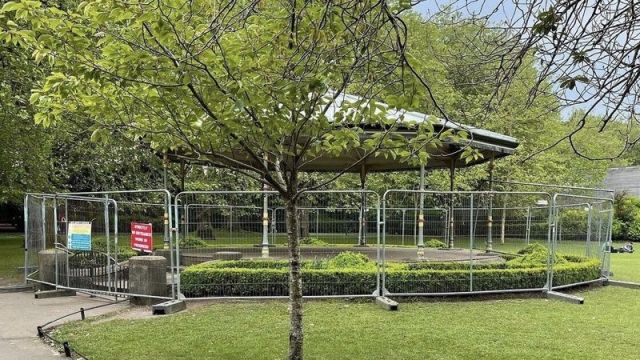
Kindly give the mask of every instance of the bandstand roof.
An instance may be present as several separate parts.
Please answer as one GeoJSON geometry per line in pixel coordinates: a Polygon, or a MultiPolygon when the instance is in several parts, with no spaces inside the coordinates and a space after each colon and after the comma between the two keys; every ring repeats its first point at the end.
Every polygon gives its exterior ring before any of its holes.
{"type": "MultiPolygon", "coordinates": [[[[432,169],[451,168],[453,161],[457,168],[477,165],[490,160],[507,156],[514,153],[519,144],[517,139],[509,136],[484,129],[461,124],[418,112],[399,110],[388,110],[386,116],[393,119],[403,119],[401,124],[395,132],[408,137],[416,136],[416,123],[431,121],[435,132],[447,130],[465,131],[469,137],[458,142],[443,142],[441,146],[434,150],[429,151],[431,155],[424,169],[432,169]],[[468,162],[460,159],[463,152],[455,150],[469,146],[482,153],[482,157],[468,162]]],[[[356,151],[351,151],[338,154],[326,154],[306,162],[300,170],[310,172],[333,172],[342,171],[353,164],[361,158],[363,154],[356,151]]],[[[359,166],[353,167],[348,171],[357,173],[363,170],[367,172],[385,172],[419,170],[420,166],[413,162],[406,162],[396,158],[380,156],[370,156],[359,166]]],[[[356,103],[362,100],[358,95],[340,94],[331,105],[326,115],[329,121],[335,121],[335,113],[347,103],[356,103]]],[[[378,126],[362,124],[365,136],[386,130],[378,126]]],[[[248,161],[249,157],[241,151],[225,155],[244,162],[248,161]]],[[[179,158],[178,154],[174,154],[173,158],[179,158]]],[[[171,159],[173,154],[168,154],[171,159]]]]}

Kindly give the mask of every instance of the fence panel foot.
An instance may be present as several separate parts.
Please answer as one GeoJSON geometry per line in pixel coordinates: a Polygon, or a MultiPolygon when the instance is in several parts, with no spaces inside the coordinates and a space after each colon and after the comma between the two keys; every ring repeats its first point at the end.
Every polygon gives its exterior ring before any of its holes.
{"type": "Polygon", "coordinates": [[[579,297],[574,295],[566,294],[554,291],[547,291],[546,294],[547,298],[560,300],[568,302],[575,304],[584,304],[584,298],[579,297]]]}
{"type": "Polygon", "coordinates": [[[35,299],[42,299],[60,297],[75,296],[77,291],[65,289],[58,289],[56,290],[43,290],[35,292],[35,299]]]}
{"type": "Polygon", "coordinates": [[[186,302],[181,300],[173,300],[157,304],[152,306],[152,315],[166,315],[186,310],[186,302]]]}
{"type": "Polygon", "coordinates": [[[640,283],[629,282],[623,281],[611,280],[606,281],[606,285],[622,287],[627,288],[636,289],[640,289],[640,283]]]}
{"type": "Polygon", "coordinates": [[[399,304],[395,301],[383,296],[378,296],[380,297],[376,297],[376,303],[383,308],[390,311],[396,311],[398,310],[398,306],[399,304]]]}

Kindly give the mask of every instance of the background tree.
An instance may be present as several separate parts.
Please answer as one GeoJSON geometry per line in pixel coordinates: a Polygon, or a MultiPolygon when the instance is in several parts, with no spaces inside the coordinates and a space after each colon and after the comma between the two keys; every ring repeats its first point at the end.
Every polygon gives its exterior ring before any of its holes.
{"type": "Polygon", "coordinates": [[[463,134],[450,132],[434,134],[430,122],[414,124],[419,136],[409,139],[393,133],[403,119],[386,117],[386,109],[373,99],[385,99],[391,108],[411,106],[415,98],[411,87],[399,86],[410,78],[406,71],[413,73],[405,55],[405,29],[397,17],[402,8],[376,1],[233,1],[227,2],[195,1],[123,2],[111,0],[83,3],[63,9],[33,0],[6,3],[2,12],[14,17],[0,40],[26,46],[36,59],[51,62],[51,70],[45,81],[33,91],[31,102],[38,109],[34,121],[48,125],[66,122],[70,116],[79,115],[91,118],[94,139],[107,139],[113,131],[125,133],[131,140],[144,142],[157,152],[172,151],[184,159],[229,169],[265,184],[277,191],[286,203],[290,265],[290,359],[302,359],[302,291],[297,211],[297,205],[302,192],[331,182],[370,156],[402,156],[408,161],[426,163],[429,149],[439,146],[443,140],[458,141],[463,134]],[[321,183],[305,182],[300,173],[307,163],[326,154],[337,154],[360,150],[363,157],[321,183]],[[346,91],[360,95],[361,99],[335,108],[334,102],[346,91]],[[364,125],[381,130],[372,134],[364,131],[364,125]],[[382,90],[393,87],[394,91],[383,94],[382,90]]]}
{"type": "MultiPolygon", "coordinates": [[[[48,184],[48,176],[51,137],[44,129],[33,122],[33,110],[29,103],[30,92],[35,83],[43,74],[30,59],[29,53],[24,49],[12,43],[7,43],[0,47],[0,145],[0,190],[0,204],[21,202],[24,191],[35,189],[45,189],[48,184]]],[[[6,18],[0,17],[0,28],[6,28],[8,22],[6,18]]]]}
{"type": "Polygon", "coordinates": [[[593,160],[618,158],[639,141],[637,126],[637,114],[640,92],[640,64],[639,60],[640,28],[637,5],[634,1],[626,0],[585,1],[555,0],[551,1],[505,0],[490,2],[455,0],[444,6],[444,2],[413,1],[414,5],[423,11],[429,21],[445,20],[449,25],[474,25],[474,30],[465,35],[467,48],[476,55],[462,60],[469,68],[488,67],[488,76],[483,79],[485,86],[493,90],[483,106],[488,115],[503,101],[508,99],[509,89],[514,86],[523,69],[534,66],[538,69],[534,81],[528,89],[528,101],[516,108],[526,111],[537,98],[551,96],[557,100],[557,106],[550,109],[561,110],[566,114],[576,109],[582,109],[568,126],[549,145],[529,154],[527,158],[564,142],[580,157],[593,160]],[[607,154],[591,154],[588,147],[580,146],[579,132],[590,128],[594,117],[599,118],[597,128],[601,131],[614,124],[627,129],[618,134],[622,141],[621,146],[609,146],[607,154]]]}

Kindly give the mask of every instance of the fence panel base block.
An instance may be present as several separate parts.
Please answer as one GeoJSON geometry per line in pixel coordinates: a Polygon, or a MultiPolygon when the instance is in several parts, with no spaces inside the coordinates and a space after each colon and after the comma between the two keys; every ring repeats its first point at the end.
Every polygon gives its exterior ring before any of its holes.
{"type": "Polygon", "coordinates": [[[383,296],[378,296],[380,297],[376,297],[376,303],[383,308],[390,311],[397,311],[399,306],[398,302],[395,301],[383,296]]]}
{"type": "Polygon", "coordinates": [[[60,297],[75,296],[77,291],[65,289],[58,289],[56,290],[49,290],[39,291],[35,292],[35,299],[40,299],[53,298],[60,297]]]}
{"type": "Polygon", "coordinates": [[[639,289],[640,291],[640,283],[629,282],[623,281],[612,280],[608,280],[605,284],[607,285],[635,289],[639,289]]]}
{"type": "Polygon", "coordinates": [[[172,300],[166,302],[160,303],[152,306],[152,315],[166,315],[186,310],[186,302],[181,300],[172,300]]]}
{"type": "Polygon", "coordinates": [[[568,294],[566,294],[554,291],[547,291],[546,294],[547,298],[560,300],[568,302],[575,304],[584,304],[584,298],[568,294]]]}

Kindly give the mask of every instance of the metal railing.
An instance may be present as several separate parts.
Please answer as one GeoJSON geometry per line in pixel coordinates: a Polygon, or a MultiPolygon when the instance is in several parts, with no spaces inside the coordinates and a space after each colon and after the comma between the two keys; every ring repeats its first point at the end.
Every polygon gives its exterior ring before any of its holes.
{"type": "MultiPolygon", "coordinates": [[[[613,204],[610,198],[539,191],[453,191],[387,190],[382,197],[367,190],[308,191],[299,197],[296,216],[299,226],[296,230],[303,240],[300,248],[306,297],[362,297],[386,294],[401,296],[430,296],[499,292],[548,291],[578,284],[555,274],[563,271],[566,255],[599,261],[601,277],[609,275],[613,204]],[[525,258],[528,254],[512,255],[528,245],[538,243],[549,249],[545,262],[530,271],[517,266],[515,259],[525,258]],[[366,259],[358,279],[346,271],[331,269],[332,260],[346,251],[360,254],[366,259]],[[492,273],[507,269],[496,278],[492,273]]],[[[116,296],[128,296],[128,270],[123,246],[119,239],[126,230],[128,221],[144,221],[162,227],[163,248],[155,250],[169,259],[171,298],[182,296],[204,298],[231,297],[279,297],[287,294],[289,250],[284,237],[287,227],[285,204],[275,191],[188,191],[173,197],[164,190],[66,194],[29,194],[25,199],[25,277],[40,283],[36,272],[38,251],[53,247],[65,255],[56,260],[56,280],[43,282],[54,287],[79,289],[116,296]],[[215,269],[218,259],[271,259],[263,262],[268,278],[252,278],[253,270],[231,271],[229,277],[220,276],[208,282],[196,279],[191,269],[185,274],[182,268],[205,262],[215,269]],[[104,247],[90,252],[69,251],[66,241],[68,221],[93,221],[93,234],[96,240],[104,241],[104,247]]],[[[233,266],[257,266],[250,262],[237,262],[233,266]]]]}
{"type": "Polygon", "coordinates": [[[63,289],[70,289],[119,297],[126,296],[147,296],[143,294],[132,294],[129,290],[129,273],[127,259],[134,254],[130,248],[118,240],[124,234],[129,235],[130,223],[121,223],[122,217],[129,221],[155,223],[157,228],[162,227],[161,248],[166,248],[169,267],[167,276],[171,294],[161,298],[177,298],[177,264],[175,260],[175,247],[170,229],[171,219],[171,194],[165,190],[141,190],[125,191],[44,194],[27,194],[25,198],[25,277],[26,281],[63,289]],[[69,225],[76,221],[91,223],[91,249],[83,250],[69,248],[68,239],[69,225]],[[55,250],[55,263],[54,274],[40,274],[44,269],[38,269],[38,253],[49,248],[55,250]]]}

